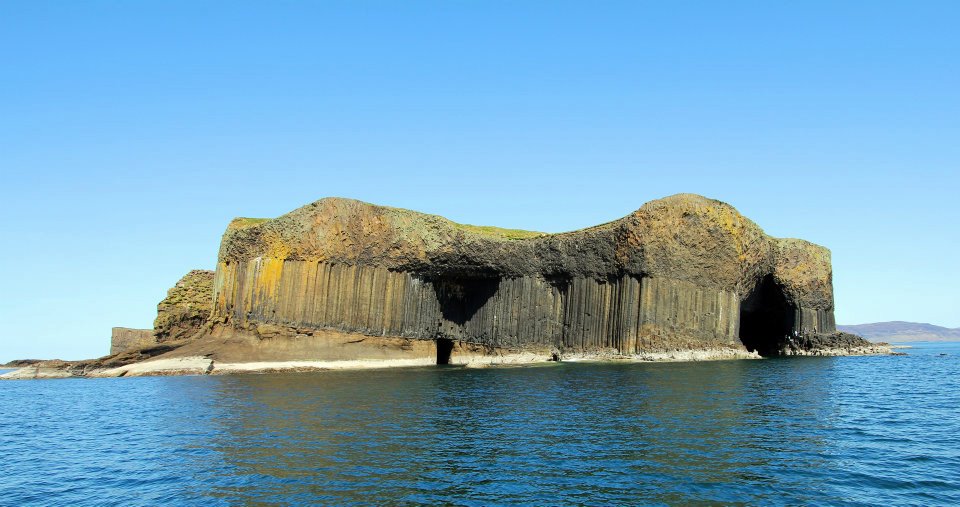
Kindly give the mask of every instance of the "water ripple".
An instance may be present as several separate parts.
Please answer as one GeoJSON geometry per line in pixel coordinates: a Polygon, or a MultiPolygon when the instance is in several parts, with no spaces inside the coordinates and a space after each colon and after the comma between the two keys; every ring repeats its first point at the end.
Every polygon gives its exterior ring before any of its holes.
{"type": "Polygon", "coordinates": [[[960,366],[958,344],[916,349],[907,357],[828,358],[677,364],[562,364],[549,367],[486,369],[442,368],[249,376],[64,380],[0,383],[0,447],[6,452],[0,464],[0,501],[20,505],[289,505],[312,504],[395,505],[598,505],[621,504],[702,505],[960,505],[960,366]]]}

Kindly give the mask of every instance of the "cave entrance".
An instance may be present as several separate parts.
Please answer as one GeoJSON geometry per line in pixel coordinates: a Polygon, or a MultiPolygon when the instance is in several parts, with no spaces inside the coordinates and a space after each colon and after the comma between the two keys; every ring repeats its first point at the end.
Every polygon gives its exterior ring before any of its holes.
{"type": "Polygon", "coordinates": [[[437,365],[449,365],[453,348],[453,340],[446,338],[438,338],[436,341],[436,347],[437,351],[436,362],[437,365]]]}
{"type": "Polygon", "coordinates": [[[783,343],[788,339],[794,328],[795,314],[785,295],[783,288],[774,280],[771,274],[762,279],[746,298],[740,304],[740,322],[739,337],[744,346],[751,351],[755,351],[762,356],[772,356],[779,355],[783,343]]]}

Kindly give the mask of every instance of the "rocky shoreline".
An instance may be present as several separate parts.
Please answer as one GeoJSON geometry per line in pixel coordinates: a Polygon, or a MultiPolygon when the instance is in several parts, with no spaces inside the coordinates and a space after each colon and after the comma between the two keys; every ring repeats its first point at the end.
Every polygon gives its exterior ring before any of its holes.
{"type": "MultiPolygon", "coordinates": [[[[106,378],[152,376],[257,374],[268,373],[418,367],[437,365],[434,357],[400,359],[322,360],[287,360],[221,361],[203,355],[172,356],[162,355],[155,358],[118,365],[118,359],[109,357],[90,361],[38,361],[0,375],[3,380],[77,378],[106,378]]],[[[473,368],[540,365],[571,362],[647,363],[654,362],[686,362],[764,359],[759,354],[736,348],[716,348],[712,349],[677,350],[625,355],[610,351],[604,352],[560,354],[554,351],[549,354],[515,351],[461,356],[449,365],[473,368]]],[[[796,349],[782,355],[793,356],[857,356],[902,354],[893,351],[891,346],[886,344],[856,345],[847,347],[836,344],[823,348],[804,350],[796,349]]]]}

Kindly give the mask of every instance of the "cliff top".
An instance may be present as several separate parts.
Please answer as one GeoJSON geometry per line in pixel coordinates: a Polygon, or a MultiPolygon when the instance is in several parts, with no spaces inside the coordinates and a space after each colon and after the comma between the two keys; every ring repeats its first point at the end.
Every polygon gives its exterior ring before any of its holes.
{"type": "MultiPolygon", "coordinates": [[[[275,220],[282,220],[308,208],[323,208],[328,207],[337,208],[366,207],[387,214],[414,220],[423,220],[429,224],[440,224],[471,234],[494,240],[513,240],[531,239],[570,234],[612,227],[629,217],[627,217],[580,229],[555,233],[550,233],[485,225],[462,224],[448,219],[442,216],[403,208],[379,205],[354,199],[339,197],[325,197],[291,212],[276,218],[235,217],[228,225],[227,231],[241,230],[256,227],[275,220]]],[[[646,210],[653,210],[664,207],[708,208],[728,208],[727,212],[740,216],[733,207],[724,202],[689,193],[681,193],[645,203],[636,213],[646,210]]]]}
{"type": "MultiPolygon", "coordinates": [[[[447,222],[450,226],[461,230],[467,233],[474,234],[492,239],[509,240],[518,240],[542,237],[549,234],[542,232],[483,225],[462,224],[452,221],[441,216],[428,214],[406,209],[377,205],[357,200],[337,197],[329,197],[318,200],[314,204],[340,201],[373,207],[399,214],[409,214],[430,217],[436,220],[447,222]]],[[[261,218],[237,217],[232,220],[228,226],[228,230],[239,230],[256,226],[274,219],[261,218]]]]}
{"type": "Polygon", "coordinates": [[[727,203],[694,194],[679,194],[648,202],[626,217],[583,229],[552,234],[488,226],[462,225],[440,216],[342,198],[324,198],[273,219],[236,218],[226,230],[219,255],[220,262],[244,261],[261,257],[295,260],[372,265],[429,276],[524,276],[567,277],[580,276],[602,278],[627,274],[637,276],[661,276],[746,293],[764,276],[773,274],[795,300],[822,307],[833,306],[829,250],[802,240],[773,238],[727,203]]]}

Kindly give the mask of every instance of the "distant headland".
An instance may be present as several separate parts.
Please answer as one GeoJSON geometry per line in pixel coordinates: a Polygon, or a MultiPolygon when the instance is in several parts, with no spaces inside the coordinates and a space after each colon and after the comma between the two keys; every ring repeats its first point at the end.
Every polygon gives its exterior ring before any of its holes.
{"type": "Polygon", "coordinates": [[[691,194],[681,194],[650,202],[624,218],[576,231],[554,234],[455,223],[443,217],[340,198],[324,198],[274,219],[234,218],[223,235],[215,271],[193,270],[178,281],[159,305],[153,330],[114,329],[110,356],[88,361],[43,361],[7,374],[6,378],[230,373],[234,372],[440,364],[479,365],[589,359],[654,360],[701,360],[786,355],[835,355],[889,353],[889,349],[835,329],[830,251],[803,240],[772,238],[726,203],[691,194]]]}
{"type": "Polygon", "coordinates": [[[948,328],[925,323],[898,321],[852,325],[838,325],[837,328],[845,332],[858,334],[871,341],[876,342],[905,343],[914,342],[960,342],[960,328],[948,328]]]}

